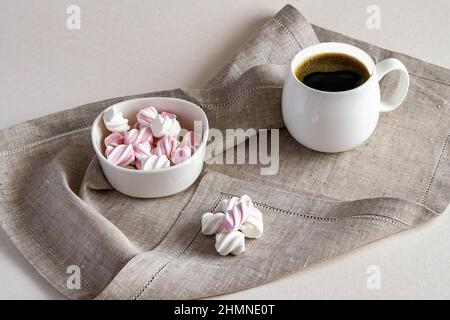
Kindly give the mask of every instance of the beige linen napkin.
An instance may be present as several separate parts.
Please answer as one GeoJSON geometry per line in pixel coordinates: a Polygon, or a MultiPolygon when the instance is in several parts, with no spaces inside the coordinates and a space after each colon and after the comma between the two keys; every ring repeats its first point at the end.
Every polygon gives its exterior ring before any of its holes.
{"type": "MultiPolygon", "coordinates": [[[[6,208],[0,224],[30,264],[57,289],[68,297],[110,299],[199,298],[247,289],[298,271],[320,260],[324,260],[430,220],[447,207],[450,196],[450,162],[448,149],[450,124],[448,98],[450,94],[449,71],[402,54],[391,52],[318,27],[311,27],[296,9],[287,5],[263,26],[203,89],[178,89],[107,100],[50,115],[0,131],[0,203],[6,208]],[[111,104],[128,98],[154,96],[174,96],[192,101],[205,109],[212,128],[283,128],[280,105],[281,90],[287,65],[296,52],[319,41],[345,41],[362,48],[378,60],[393,56],[403,61],[412,75],[410,90],[404,104],[394,112],[382,115],[376,133],[363,145],[346,153],[324,154],[311,151],[296,143],[284,128],[280,132],[280,168],[276,175],[262,176],[259,165],[230,165],[208,164],[202,177],[186,192],[160,199],[134,199],[114,191],[104,177],[90,144],[90,126],[97,114],[111,104]],[[249,193],[264,214],[265,230],[262,239],[246,241],[247,253],[237,257],[221,257],[214,250],[214,238],[200,234],[200,217],[205,212],[215,210],[222,199],[249,193]],[[81,288],[73,291],[67,287],[67,268],[72,265],[81,267],[81,288]]],[[[390,76],[382,82],[382,92],[389,93],[396,81],[390,76]]]]}

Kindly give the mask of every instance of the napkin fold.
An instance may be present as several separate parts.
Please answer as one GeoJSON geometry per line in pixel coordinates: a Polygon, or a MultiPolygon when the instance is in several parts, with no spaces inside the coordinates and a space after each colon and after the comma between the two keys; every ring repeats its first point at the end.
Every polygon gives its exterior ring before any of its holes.
{"type": "MultiPolygon", "coordinates": [[[[450,112],[448,101],[450,94],[450,71],[405,55],[389,51],[316,26],[311,26],[295,8],[287,5],[264,25],[202,89],[177,89],[104,100],[30,121],[0,131],[0,203],[4,207],[1,226],[30,264],[60,292],[72,299],[141,299],[198,298],[228,293],[251,288],[301,270],[315,262],[333,257],[371,242],[414,227],[439,215],[448,206],[450,195],[450,112]],[[158,199],[136,199],[125,196],[112,189],[104,177],[90,143],[90,127],[95,117],[109,105],[126,99],[149,96],[169,96],[189,100],[201,106],[209,118],[210,127],[222,130],[229,128],[279,129],[279,171],[274,175],[260,175],[261,165],[236,165],[206,164],[204,173],[192,187],[174,196],[158,199]],[[403,61],[411,75],[410,91],[403,105],[394,112],[382,114],[375,134],[363,145],[346,153],[322,154],[305,148],[292,139],[284,128],[280,107],[282,85],[290,59],[300,50],[319,41],[337,41],[353,44],[368,52],[377,61],[394,56],[403,61]],[[200,217],[205,212],[215,210],[222,199],[248,193],[264,215],[265,231],[261,239],[246,241],[247,253],[237,257],[222,257],[214,252],[214,239],[200,234],[200,217]],[[80,267],[81,287],[75,290],[68,285],[70,266],[80,267]]],[[[382,92],[388,94],[395,86],[395,76],[382,80],[382,92]]]]}

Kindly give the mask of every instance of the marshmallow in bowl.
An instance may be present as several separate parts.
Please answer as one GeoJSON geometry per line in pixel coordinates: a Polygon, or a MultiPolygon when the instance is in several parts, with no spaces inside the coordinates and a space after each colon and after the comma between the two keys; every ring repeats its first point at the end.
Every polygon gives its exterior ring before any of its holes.
{"type": "Polygon", "coordinates": [[[138,144],[133,147],[135,155],[135,163],[134,161],[135,168],[139,170],[142,169],[142,165],[146,158],[150,156],[151,154],[151,147],[149,143],[150,142],[144,142],[138,144]]]}
{"type": "Polygon", "coordinates": [[[177,164],[184,162],[186,160],[191,157],[191,148],[187,147],[180,147],[175,150],[171,158],[172,162],[172,163],[177,164]]]}
{"type": "Polygon", "coordinates": [[[152,149],[152,154],[157,155],[166,155],[167,158],[171,159],[175,152],[179,143],[177,139],[171,136],[164,136],[163,138],[158,141],[156,147],[152,149]]]}
{"type": "Polygon", "coordinates": [[[176,114],[169,112],[163,112],[165,111],[161,112],[161,116],[164,117],[168,117],[174,119],[178,118],[177,117],[176,114]]]}
{"type": "Polygon", "coordinates": [[[115,147],[109,146],[106,150],[107,159],[112,163],[118,166],[123,166],[123,167],[127,166],[131,164],[135,161],[135,154],[132,145],[126,145],[122,144],[115,147]]]}
{"type": "Polygon", "coordinates": [[[152,150],[150,143],[147,141],[143,142],[142,142],[135,145],[133,147],[135,154],[136,155],[147,156],[151,155],[151,148],[152,150]]]}
{"type": "Polygon", "coordinates": [[[136,116],[137,122],[129,126],[128,120],[124,118],[122,113],[117,111],[113,106],[104,112],[103,117],[105,125],[112,133],[107,136],[104,141],[106,149],[104,153],[108,161],[114,164],[128,169],[149,170],[154,170],[182,163],[192,156],[201,143],[201,135],[195,135],[190,131],[185,135],[180,143],[178,136],[182,130],[176,114],[163,111],[160,114],[155,107],[151,106],[139,110],[136,116]]]}
{"type": "Polygon", "coordinates": [[[120,144],[123,144],[124,137],[122,133],[117,132],[113,132],[105,138],[104,142],[106,147],[111,146],[115,147],[116,146],[120,144]]]}
{"type": "Polygon", "coordinates": [[[167,135],[172,136],[178,136],[179,133],[181,129],[179,122],[175,118],[170,116],[166,114],[167,115],[157,115],[155,119],[150,123],[150,127],[155,137],[162,137],[167,135]]]}
{"type": "Polygon", "coordinates": [[[143,162],[144,164],[145,160],[150,156],[146,155],[135,153],[135,158],[134,167],[130,167],[130,169],[133,169],[142,170],[143,162]]]}
{"type": "Polygon", "coordinates": [[[124,118],[123,114],[122,113],[117,111],[114,107],[112,107],[108,109],[103,113],[103,120],[106,127],[109,131],[114,132],[124,132],[128,130],[129,130],[128,119],[124,118]]]}
{"type": "Polygon", "coordinates": [[[137,123],[145,127],[149,127],[151,122],[157,117],[158,113],[158,112],[155,107],[151,106],[150,107],[146,107],[140,110],[137,114],[137,123]]]}
{"type": "Polygon", "coordinates": [[[183,135],[181,143],[181,147],[186,147],[184,146],[191,148],[191,150],[193,150],[198,147],[201,144],[202,138],[200,134],[196,133],[193,131],[189,131],[183,135]]]}
{"type": "Polygon", "coordinates": [[[168,167],[170,166],[170,162],[166,156],[164,155],[159,156],[153,155],[149,155],[143,162],[141,168],[141,170],[148,171],[150,171],[168,167]]]}
{"type": "Polygon", "coordinates": [[[143,127],[139,129],[134,128],[124,133],[124,143],[127,144],[137,145],[137,144],[145,142],[153,143],[153,135],[151,130],[147,127],[143,127]]]}

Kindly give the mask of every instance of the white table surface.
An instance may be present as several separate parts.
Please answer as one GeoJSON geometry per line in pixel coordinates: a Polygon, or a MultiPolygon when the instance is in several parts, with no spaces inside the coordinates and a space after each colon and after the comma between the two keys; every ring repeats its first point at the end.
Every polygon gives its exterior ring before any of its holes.
{"type": "MultiPolygon", "coordinates": [[[[448,19],[450,4],[449,0],[308,0],[290,1],[268,0],[229,1],[225,0],[109,0],[55,0],[39,1],[17,0],[0,0],[0,98],[1,104],[0,129],[26,120],[101,99],[175,87],[198,87],[217,71],[239,46],[286,3],[290,3],[300,9],[309,21],[324,27],[450,68],[450,29],[448,19]],[[71,3],[81,7],[81,30],[69,31],[66,27],[66,9],[71,3]],[[367,5],[377,4],[381,10],[381,30],[371,30],[366,27],[367,5]]],[[[313,265],[304,271],[260,287],[226,296],[222,298],[268,299],[353,298],[371,299],[376,298],[450,298],[450,217],[448,208],[447,213],[424,226],[396,235],[321,264],[313,265]],[[381,271],[381,289],[368,290],[366,283],[368,276],[366,270],[369,265],[378,265],[381,271]]],[[[0,299],[64,299],[25,260],[2,231],[0,231],[0,299]]]]}

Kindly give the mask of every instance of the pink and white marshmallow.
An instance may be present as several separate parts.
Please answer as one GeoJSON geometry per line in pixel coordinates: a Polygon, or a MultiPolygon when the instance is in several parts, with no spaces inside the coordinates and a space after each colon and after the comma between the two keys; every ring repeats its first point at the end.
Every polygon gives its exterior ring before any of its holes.
{"type": "Polygon", "coordinates": [[[263,222],[262,215],[261,211],[256,208],[248,195],[243,195],[241,198],[233,197],[230,199],[224,199],[222,203],[222,210],[227,213],[239,204],[243,204],[246,208],[247,212],[247,217],[239,229],[247,238],[258,238],[262,235],[263,231],[263,222]]]}
{"type": "Polygon", "coordinates": [[[140,169],[146,171],[150,171],[168,167],[170,167],[170,162],[168,158],[164,155],[158,156],[154,155],[150,155],[150,156],[146,158],[143,161],[140,169]]]}
{"type": "Polygon", "coordinates": [[[135,160],[135,154],[132,145],[126,145],[122,144],[115,147],[109,146],[106,150],[106,156],[108,161],[115,165],[124,167],[132,164],[135,160]]]}
{"type": "Polygon", "coordinates": [[[223,227],[229,232],[231,232],[239,230],[242,226],[249,216],[249,209],[246,203],[244,202],[239,202],[234,206],[227,212],[225,214],[223,221],[223,227]]]}
{"type": "Polygon", "coordinates": [[[176,165],[185,161],[189,158],[191,157],[191,148],[187,147],[179,147],[181,148],[177,148],[171,158],[172,163],[176,165]]]}
{"type": "Polygon", "coordinates": [[[132,129],[129,131],[125,132],[124,137],[124,144],[129,144],[136,145],[140,143],[147,142],[152,143],[153,141],[153,135],[151,129],[147,127],[143,127],[140,129],[132,129]]]}
{"type": "Polygon", "coordinates": [[[112,132],[124,132],[128,130],[129,130],[128,119],[124,118],[123,114],[115,109],[116,108],[112,107],[103,112],[103,117],[104,123],[108,130],[112,132]]]}
{"type": "Polygon", "coordinates": [[[122,133],[117,132],[113,132],[105,138],[104,142],[106,147],[111,146],[115,147],[121,144],[123,144],[124,137],[122,133]]]}
{"type": "Polygon", "coordinates": [[[148,107],[146,107],[140,110],[137,114],[137,120],[139,124],[145,127],[149,127],[151,122],[157,117],[158,113],[158,111],[152,106],[148,107]]]}
{"type": "Polygon", "coordinates": [[[151,147],[149,142],[148,141],[146,142],[140,143],[136,145],[133,147],[135,154],[135,165],[136,169],[141,169],[144,161],[151,155],[151,147]]]}
{"type": "Polygon", "coordinates": [[[174,119],[178,118],[177,117],[176,114],[168,112],[164,112],[164,111],[159,114],[163,117],[168,117],[174,119]]]}
{"type": "Polygon", "coordinates": [[[183,147],[185,146],[191,148],[192,151],[199,147],[202,141],[202,137],[200,133],[197,133],[193,131],[188,131],[183,137],[181,142],[181,146],[183,147]]]}
{"type": "Polygon", "coordinates": [[[150,127],[155,137],[162,137],[167,135],[173,137],[178,135],[181,129],[179,122],[174,118],[169,116],[157,115],[155,119],[150,123],[150,127]]]}
{"type": "Polygon", "coordinates": [[[152,154],[157,156],[164,155],[169,159],[171,159],[174,154],[179,142],[177,139],[171,136],[164,136],[163,138],[159,140],[155,148],[152,149],[152,154]]]}
{"type": "Polygon", "coordinates": [[[133,148],[135,152],[135,154],[144,155],[142,156],[147,156],[151,155],[151,149],[152,149],[150,144],[148,141],[144,141],[146,142],[139,143],[133,146],[133,148]]]}

